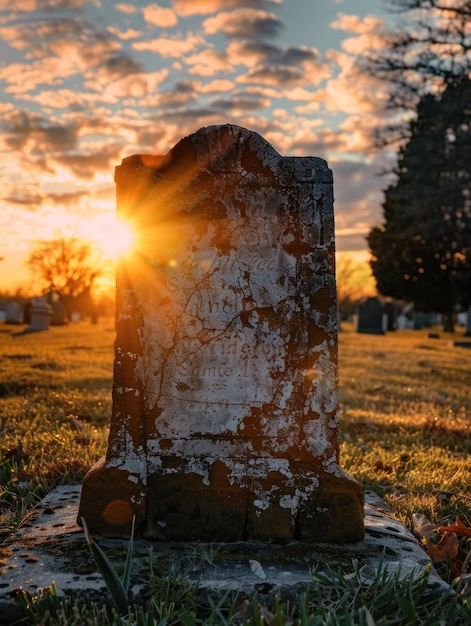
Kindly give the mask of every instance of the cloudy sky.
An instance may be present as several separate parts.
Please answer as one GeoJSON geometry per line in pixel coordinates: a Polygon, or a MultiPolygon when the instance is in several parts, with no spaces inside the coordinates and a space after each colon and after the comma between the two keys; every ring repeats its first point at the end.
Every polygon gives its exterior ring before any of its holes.
{"type": "Polygon", "coordinates": [[[382,189],[386,180],[378,175],[392,156],[374,151],[370,132],[384,121],[385,89],[371,78],[358,72],[357,57],[366,49],[379,45],[390,16],[381,0],[131,0],[0,0],[0,172],[0,220],[2,231],[0,273],[0,291],[27,284],[24,262],[32,243],[60,235],[88,236],[111,248],[115,208],[114,169],[123,157],[139,152],[164,154],[183,137],[207,125],[233,123],[260,133],[281,154],[285,156],[317,156],[327,159],[334,173],[337,248],[341,253],[366,251],[365,235],[381,218],[382,189]]]}

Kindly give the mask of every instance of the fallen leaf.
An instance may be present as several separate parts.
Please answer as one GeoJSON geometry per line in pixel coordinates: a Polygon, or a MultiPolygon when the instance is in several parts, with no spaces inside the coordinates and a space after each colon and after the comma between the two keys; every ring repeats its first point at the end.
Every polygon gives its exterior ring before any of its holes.
{"type": "Polygon", "coordinates": [[[457,535],[471,538],[471,529],[461,522],[460,518],[456,518],[455,525],[443,526],[439,526],[437,530],[441,533],[454,533],[457,535]]]}
{"type": "Polygon", "coordinates": [[[412,516],[412,526],[414,533],[417,536],[429,539],[437,534],[437,525],[430,522],[426,515],[422,514],[417,514],[413,513],[412,516]]]}
{"type": "Polygon", "coordinates": [[[446,532],[437,544],[431,546],[427,552],[434,563],[444,562],[448,561],[449,562],[457,556],[458,552],[458,542],[457,535],[452,532],[446,532]]]}

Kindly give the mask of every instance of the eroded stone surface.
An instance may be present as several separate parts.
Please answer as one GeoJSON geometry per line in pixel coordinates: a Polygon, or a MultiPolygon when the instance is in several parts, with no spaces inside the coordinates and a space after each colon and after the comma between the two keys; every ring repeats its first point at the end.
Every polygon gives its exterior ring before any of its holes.
{"type": "Polygon", "coordinates": [[[133,221],[140,238],[138,251],[120,265],[117,283],[117,331],[112,420],[107,458],[90,472],[84,483],[79,515],[84,516],[92,530],[106,534],[127,533],[132,513],[137,515],[139,528],[149,537],[161,539],[235,540],[239,539],[329,541],[354,541],[363,538],[363,492],[359,485],[339,469],[338,448],[337,346],[332,175],[325,161],[318,158],[282,157],[259,135],[232,125],[205,128],[184,139],[165,157],[138,155],[125,159],[116,172],[119,214],[133,221]]]}

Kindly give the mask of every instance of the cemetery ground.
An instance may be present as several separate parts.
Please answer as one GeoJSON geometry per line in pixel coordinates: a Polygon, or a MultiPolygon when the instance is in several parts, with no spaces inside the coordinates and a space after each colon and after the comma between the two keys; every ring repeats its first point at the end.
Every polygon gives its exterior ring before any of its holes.
{"type": "MultiPolygon", "coordinates": [[[[471,463],[471,348],[452,346],[453,340],[462,340],[463,329],[451,336],[438,329],[388,332],[385,336],[358,334],[346,323],[339,334],[339,375],[341,418],[341,467],[383,498],[393,510],[393,515],[416,534],[434,560],[437,571],[458,593],[421,602],[421,579],[411,579],[398,591],[398,581],[385,578],[381,572],[372,586],[364,589],[356,576],[339,572],[337,579],[317,579],[312,597],[304,595],[298,602],[264,607],[246,599],[244,608],[207,602],[183,581],[159,577],[156,571],[149,572],[155,621],[151,621],[145,607],[135,609],[134,617],[119,619],[117,613],[89,602],[82,606],[57,599],[52,591],[24,607],[33,624],[161,624],[232,623],[259,624],[471,624],[471,611],[466,572],[471,546],[471,463]],[[453,527],[454,533],[446,532],[443,527],[453,527]]],[[[46,332],[21,334],[22,327],[0,325],[0,572],[8,546],[8,538],[22,525],[34,522],[34,508],[45,495],[60,484],[79,484],[92,464],[105,453],[110,421],[114,331],[112,318],[93,325],[88,322],[53,328],[46,332]]],[[[207,559],[219,547],[207,544],[207,559]]]]}

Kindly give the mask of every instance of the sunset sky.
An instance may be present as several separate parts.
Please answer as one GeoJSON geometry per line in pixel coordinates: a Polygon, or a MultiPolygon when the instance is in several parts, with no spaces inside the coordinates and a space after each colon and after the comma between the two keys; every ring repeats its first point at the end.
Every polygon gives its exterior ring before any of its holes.
{"type": "Polygon", "coordinates": [[[31,243],[61,235],[87,236],[112,249],[115,207],[114,168],[123,157],[136,153],[166,154],[181,138],[207,125],[233,123],[258,132],[283,156],[317,156],[327,159],[334,175],[337,250],[341,252],[366,251],[365,234],[381,220],[381,202],[385,179],[378,174],[391,164],[393,155],[373,150],[370,132],[385,122],[386,88],[357,70],[357,58],[365,49],[380,45],[389,15],[382,0],[173,0],[118,2],[111,0],[0,0],[0,135],[1,157],[0,220],[2,231],[0,273],[0,291],[29,283],[24,264],[31,243]]]}

